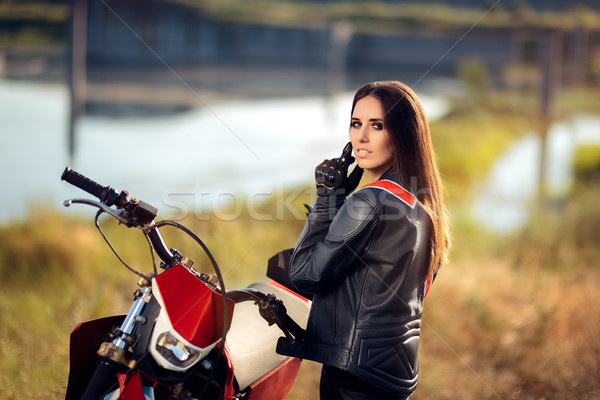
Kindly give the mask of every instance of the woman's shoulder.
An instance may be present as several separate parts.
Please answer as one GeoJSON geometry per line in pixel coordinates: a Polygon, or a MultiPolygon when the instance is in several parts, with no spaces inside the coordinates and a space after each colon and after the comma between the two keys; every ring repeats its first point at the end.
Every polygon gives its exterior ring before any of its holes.
{"type": "MultiPolygon", "coordinates": [[[[364,185],[355,193],[358,194],[360,193],[371,198],[374,197],[378,200],[382,200],[381,196],[390,195],[399,200],[407,206],[414,209],[418,202],[416,196],[395,181],[388,179],[380,179],[380,180],[364,185]]],[[[381,201],[377,201],[378,204],[381,201]]]]}
{"type": "Polygon", "coordinates": [[[414,194],[410,192],[396,182],[383,180],[379,180],[369,184],[365,185],[355,192],[348,200],[346,204],[353,210],[365,208],[372,210],[372,217],[379,221],[386,221],[385,223],[399,224],[420,225],[429,218],[428,214],[414,194]]]}
{"type": "Polygon", "coordinates": [[[417,197],[409,190],[402,186],[399,182],[393,169],[391,168],[386,172],[376,181],[367,184],[358,189],[355,193],[360,197],[365,197],[369,198],[377,204],[389,204],[390,202],[388,198],[396,199],[409,208],[414,209],[418,203],[417,197]]]}

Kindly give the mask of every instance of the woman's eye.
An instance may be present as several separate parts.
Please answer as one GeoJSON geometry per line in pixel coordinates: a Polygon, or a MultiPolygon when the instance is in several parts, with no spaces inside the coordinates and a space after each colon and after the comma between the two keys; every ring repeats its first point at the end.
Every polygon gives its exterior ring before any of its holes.
{"type": "Polygon", "coordinates": [[[361,123],[358,121],[351,121],[350,127],[353,128],[357,128],[361,127],[361,123]]]}
{"type": "Polygon", "coordinates": [[[372,124],[372,127],[377,130],[382,130],[383,128],[383,123],[379,122],[376,122],[372,124]]]}

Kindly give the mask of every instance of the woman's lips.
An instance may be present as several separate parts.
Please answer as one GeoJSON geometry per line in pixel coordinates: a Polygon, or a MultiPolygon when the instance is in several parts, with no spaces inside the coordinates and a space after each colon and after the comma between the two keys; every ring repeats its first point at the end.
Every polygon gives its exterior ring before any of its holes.
{"type": "Polygon", "coordinates": [[[371,152],[365,149],[359,149],[355,151],[355,156],[361,158],[367,157],[371,152]]]}

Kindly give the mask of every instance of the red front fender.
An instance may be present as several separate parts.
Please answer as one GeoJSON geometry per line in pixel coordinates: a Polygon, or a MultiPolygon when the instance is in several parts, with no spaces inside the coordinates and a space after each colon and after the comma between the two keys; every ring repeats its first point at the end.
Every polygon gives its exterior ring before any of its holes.
{"type": "Polygon", "coordinates": [[[125,315],[114,316],[106,317],[80,323],[72,332],[70,336],[69,365],[69,372],[68,383],[65,400],[80,399],[84,392],[93,375],[100,358],[96,353],[101,343],[106,340],[106,335],[111,331],[114,326],[119,327],[125,318],[125,315]]]}

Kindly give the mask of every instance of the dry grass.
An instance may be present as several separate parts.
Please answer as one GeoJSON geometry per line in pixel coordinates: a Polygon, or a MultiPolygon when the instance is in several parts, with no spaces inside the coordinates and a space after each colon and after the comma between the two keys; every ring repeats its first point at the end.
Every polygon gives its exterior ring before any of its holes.
{"type": "MultiPolygon", "coordinates": [[[[485,259],[478,261],[461,261],[453,264],[441,273],[426,301],[420,352],[420,381],[413,399],[600,399],[600,339],[598,335],[600,328],[600,271],[594,270],[574,275],[567,272],[549,273],[533,268],[529,270],[514,270],[509,260],[485,259]]],[[[305,361],[289,397],[294,400],[307,400],[316,398],[321,365],[305,361]]]]}
{"type": "MultiPolygon", "coordinates": [[[[477,233],[470,224],[465,230],[455,221],[457,257],[438,277],[425,303],[420,354],[420,381],[413,399],[600,399],[600,338],[600,272],[597,252],[598,238],[589,227],[597,224],[596,213],[591,212],[596,192],[591,189],[564,206],[564,214],[572,222],[553,222],[541,216],[542,226],[533,227],[516,240],[526,243],[516,265],[515,241],[488,242],[488,250],[481,244],[487,236],[477,233]],[[579,239],[579,228],[592,235],[586,242],[579,239]],[[474,237],[478,237],[474,252],[468,250],[474,237]],[[565,234],[576,239],[556,240],[565,234]],[[559,251],[550,252],[558,242],[559,251]]],[[[122,268],[105,247],[89,222],[65,218],[52,212],[31,215],[29,220],[0,227],[0,270],[3,276],[0,299],[0,399],[63,398],[68,371],[68,339],[70,331],[79,321],[126,311],[136,279],[122,268]]],[[[184,222],[201,235],[217,257],[230,288],[239,287],[263,277],[267,258],[279,250],[293,245],[303,223],[287,216],[282,221],[254,221],[244,215],[234,221],[201,221],[192,217],[184,222]]],[[[147,246],[140,233],[105,223],[107,234],[114,239],[123,255],[136,266],[148,266],[147,246]]],[[[288,399],[314,399],[318,392],[320,365],[305,360],[288,399]]],[[[166,232],[185,254],[191,251],[191,244],[174,233],[166,232]]],[[[198,266],[206,263],[198,258],[198,266]]]]}
{"type": "Polygon", "coordinates": [[[600,271],[592,269],[580,274],[572,274],[568,271],[549,273],[535,268],[514,270],[511,263],[485,259],[478,262],[467,261],[456,264],[444,271],[427,300],[421,351],[421,383],[414,397],[447,399],[460,398],[542,399],[591,399],[600,397],[600,385],[597,379],[600,372],[600,341],[596,335],[600,326],[600,271]]]}

